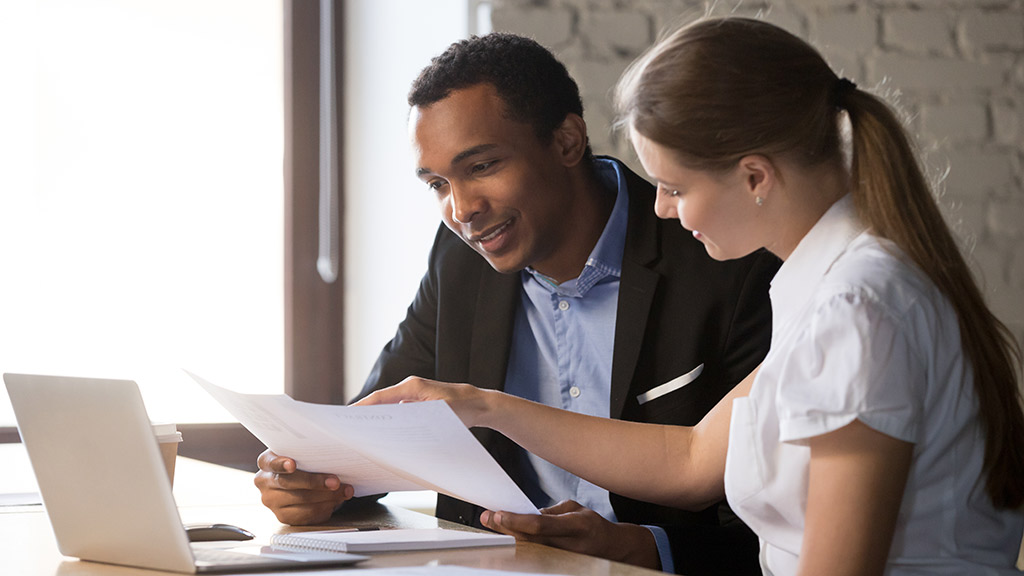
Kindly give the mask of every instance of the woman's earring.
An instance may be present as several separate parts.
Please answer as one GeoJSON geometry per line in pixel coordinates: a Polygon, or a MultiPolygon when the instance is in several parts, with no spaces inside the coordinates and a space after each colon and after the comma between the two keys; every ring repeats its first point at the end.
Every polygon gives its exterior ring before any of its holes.
{"type": "Polygon", "coordinates": [[[764,202],[764,198],[759,196],[755,197],[755,199],[757,206],[763,206],[764,202]]]}

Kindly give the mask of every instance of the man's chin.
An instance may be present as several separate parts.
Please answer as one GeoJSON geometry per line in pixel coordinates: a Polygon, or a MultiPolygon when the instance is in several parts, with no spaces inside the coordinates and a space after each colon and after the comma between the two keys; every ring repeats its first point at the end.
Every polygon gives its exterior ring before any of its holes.
{"type": "Polygon", "coordinates": [[[481,254],[494,270],[503,274],[512,274],[517,273],[525,269],[527,265],[515,259],[509,258],[498,258],[491,255],[481,253],[481,254]]]}

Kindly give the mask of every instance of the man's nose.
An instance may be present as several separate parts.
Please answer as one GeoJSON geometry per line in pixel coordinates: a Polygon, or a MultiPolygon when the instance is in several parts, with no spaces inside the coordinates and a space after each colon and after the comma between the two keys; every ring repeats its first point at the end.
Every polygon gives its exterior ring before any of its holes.
{"type": "Polygon", "coordinates": [[[484,211],[484,203],[480,195],[475,192],[471,186],[464,185],[457,187],[452,185],[450,198],[451,202],[452,218],[456,223],[466,224],[470,223],[476,215],[484,211]]]}

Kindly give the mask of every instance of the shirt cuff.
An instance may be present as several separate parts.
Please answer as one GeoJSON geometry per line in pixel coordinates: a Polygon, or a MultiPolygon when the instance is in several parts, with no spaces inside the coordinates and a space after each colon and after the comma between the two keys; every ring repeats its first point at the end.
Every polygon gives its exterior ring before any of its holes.
{"type": "Polygon", "coordinates": [[[672,555],[668,537],[664,529],[657,526],[645,525],[644,527],[650,530],[655,539],[656,546],[661,564],[661,571],[668,573],[675,573],[672,555]]]}

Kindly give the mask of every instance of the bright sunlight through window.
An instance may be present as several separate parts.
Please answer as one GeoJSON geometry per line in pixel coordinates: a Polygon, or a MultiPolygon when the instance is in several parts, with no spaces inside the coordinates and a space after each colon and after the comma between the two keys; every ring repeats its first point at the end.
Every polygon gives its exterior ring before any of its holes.
{"type": "MultiPolygon", "coordinates": [[[[0,3],[0,68],[4,75],[0,110],[0,371],[128,378],[139,382],[152,418],[182,422],[233,420],[182,373],[184,367],[220,384],[251,392],[274,393],[283,391],[283,236],[282,0],[37,0],[0,3]]],[[[0,396],[0,426],[15,423],[5,393],[0,396]]]]}

